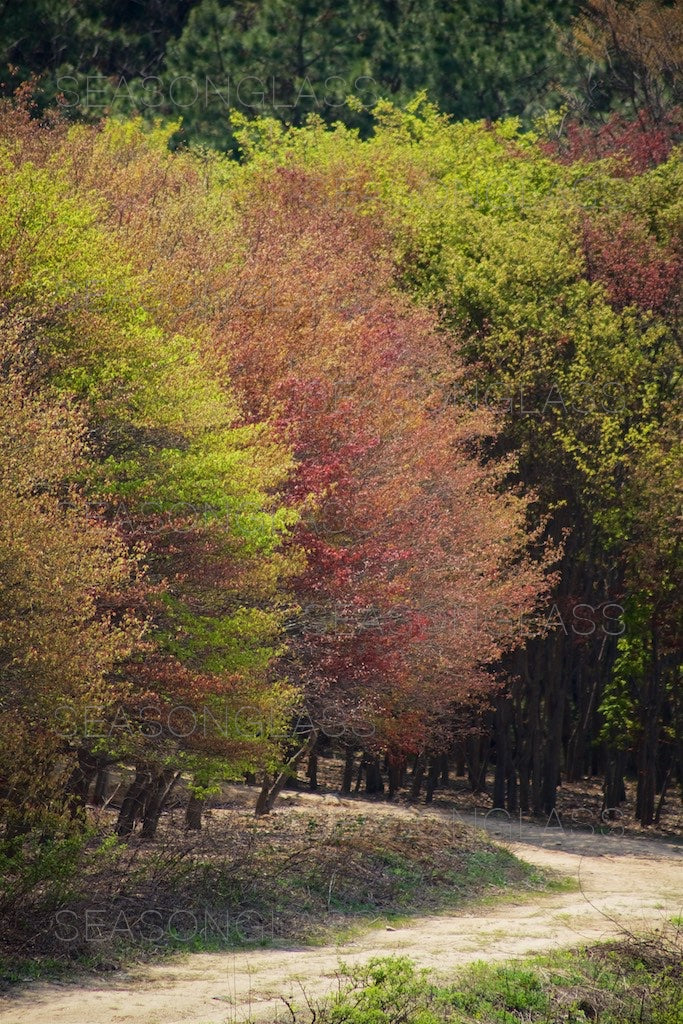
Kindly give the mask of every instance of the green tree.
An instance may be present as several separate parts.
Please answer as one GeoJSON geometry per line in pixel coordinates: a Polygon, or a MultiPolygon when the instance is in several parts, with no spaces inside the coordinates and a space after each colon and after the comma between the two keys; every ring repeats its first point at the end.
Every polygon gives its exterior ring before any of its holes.
{"type": "MultiPolygon", "coordinates": [[[[291,457],[262,424],[245,423],[229,384],[202,359],[198,335],[179,330],[183,314],[152,271],[158,246],[173,222],[150,212],[137,191],[141,171],[152,182],[163,182],[172,171],[167,131],[146,136],[140,125],[111,124],[103,133],[80,126],[45,132],[19,112],[3,111],[5,129],[2,155],[4,203],[0,220],[5,288],[1,324],[10,341],[5,366],[29,393],[44,394],[46,402],[71,403],[81,416],[90,444],[76,475],[83,501],[146,566],[145,584],[134,589],[129,601],[146,624],[142,644],[119,669],[126,684],[119,698],[101,702],[94,715],[106,724],[94,734],[80,716],[69,733],[73,760],[78,750],[135,761],[154,787],[174,769],[214,762],[216,774],[239,774],[278,751],[263,730],[242,736],[234,718],[240,706],[251,704],[277,734],[292,705],[293,691],[271,669],[281,645],[280,626],[285,613],[288,558],[279,550],[297,514],[278,503],[278,489],[286,478],[291,457]],[[161,722],[167,709],[184,704],[197,719],[197,728],[144,730],[140,716],[144,705],[153,705],[161,722]],[[123,710],[124,728],[111,725],[123,710]],[[204,728],[204,710],[216,712],[204,728]],[[128,217],[119,216],[118,203],[123,203],[128,217]]],[[[191,198],[193,190],[206,194],[199,178],[184,179],[186,168],[180,159],[177,170],[191,198]]],[[[92,601],[108,602],[93,573],[92,601]]],[[[169,190],[170,213],[177,213],[177,192],[169,190]]],[[[44,643],[49,644],[49,614],[46,608],[44,643]]],[[[117,602],[111,614],[125,615],[125,605],[117,602]]],[[[187,281],[186,266],[175,269],[187,281]]]]}

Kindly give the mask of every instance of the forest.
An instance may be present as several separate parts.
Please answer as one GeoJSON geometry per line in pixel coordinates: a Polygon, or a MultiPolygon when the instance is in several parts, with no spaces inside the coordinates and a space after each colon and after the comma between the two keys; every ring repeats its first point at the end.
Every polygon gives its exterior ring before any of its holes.
{"type": "Polygon", "coordinates": [[[431,805],[455,786],[520,820],[547,821],[568,784],[597,784],[600,820],[656,831],[683,798],[683,693],[680,670],[681,514],[681,106],[683,7],[653,0],[411,2],[34,0],[1,6],[0,269],[0,904],[13,943],[37,916],[67,905],[85,860],[154,848],[164,821],[179,843],[203,832],[227,785],[241,788],[256,819],[272,817],[286,791],[328,792],[327,765],[339,762],[337,793],[389,804],[431,805]]]}

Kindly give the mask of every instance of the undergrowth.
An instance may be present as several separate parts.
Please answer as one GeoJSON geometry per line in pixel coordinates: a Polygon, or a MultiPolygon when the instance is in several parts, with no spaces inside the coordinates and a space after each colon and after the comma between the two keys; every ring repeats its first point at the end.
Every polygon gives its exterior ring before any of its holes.
{"type": "Polygon", "coordinates": [[[153,843],[117,841],[105,825],[78,853],[78,883],[62,886],[64,866],[59,860],[60,879],[50,881],[50,865],[31,865],[33,874],[42,869],[42,885],[29,889],[22,879],[19,861],[9,864],[8,893],[13,888],[22,898],[6,909],[0,949],[0,984],[62,974],[67,966],[96,970],[114,969],[132,960],[148,959],[176,951],[212,951],[242,947],[324,942],[375,924],[456,907],[472,899],[501,898],[541,889],[550,884],[546,877],[479,833],[432,818],[416,820],[376,812],[369,814],[318,811],[314,814],[288,810],[261,820],[234,810],[213,815],[200,835],[180,839],[176,824],[168,820],[153,843]]]}
{"type": "Polygon", "coordinates": [[[453,981],[437,979],[405,958],[376,959],[356,968],[340,967],[336,994],[322,1001],[309,1000],[304,993],[298,1002],[283,999],[283,1010],[270,1020],[295,1024],[483,1024],[584,1024],[592,1020],[604,1024],[680,1024],[683,1020],[683,933],[677,928],[643,939],[628,938],[617,942],[557,953],[512,964],[472,964],[453,981]]]}

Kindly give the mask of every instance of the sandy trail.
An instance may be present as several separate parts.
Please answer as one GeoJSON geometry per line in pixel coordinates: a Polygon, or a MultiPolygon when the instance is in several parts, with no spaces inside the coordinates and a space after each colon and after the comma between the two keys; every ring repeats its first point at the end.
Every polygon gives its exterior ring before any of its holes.
{"type": "Polygon", "coordinates": [[[657,927],[683,912],[683,845],[672,842],[556,831],[517,822],[498,831],[491,821],[487,830],[504,841],[517,855],[538,866],[549,867],[579,880],[579,892],[525,895],[516,901],[470,908],[464,912],[417,918],[394,930],[378,927],[343,945],[259,950],[235,953],[198,954],[117,974],[114,978],[81,979],[70,984],[36,983],[23,988],[0,1003],[0,1020],[6,1024],[225,1024],[258,1017],[290,1019],[280,995],[303,1001],[302,989],[317,998],[334,988],[339,960],[355,965],[377,955],[406,955],[425,967],[441,973],[475,960],[504,960],[611,937],[624,928],[634,931],[657,927]]]}

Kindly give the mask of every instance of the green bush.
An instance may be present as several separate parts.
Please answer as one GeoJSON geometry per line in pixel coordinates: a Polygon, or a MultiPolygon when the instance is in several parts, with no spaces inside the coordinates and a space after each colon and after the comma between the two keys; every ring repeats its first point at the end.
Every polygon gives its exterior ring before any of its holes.
{"type": "Polygon", "coordinates": [[[44,816],[23,834],[0,840],[0,914],[10,919],[20,912],[24,915],[28,912],[50,912],[75,895],[83,856],[92,834],[56,816],[44,816]]]}

